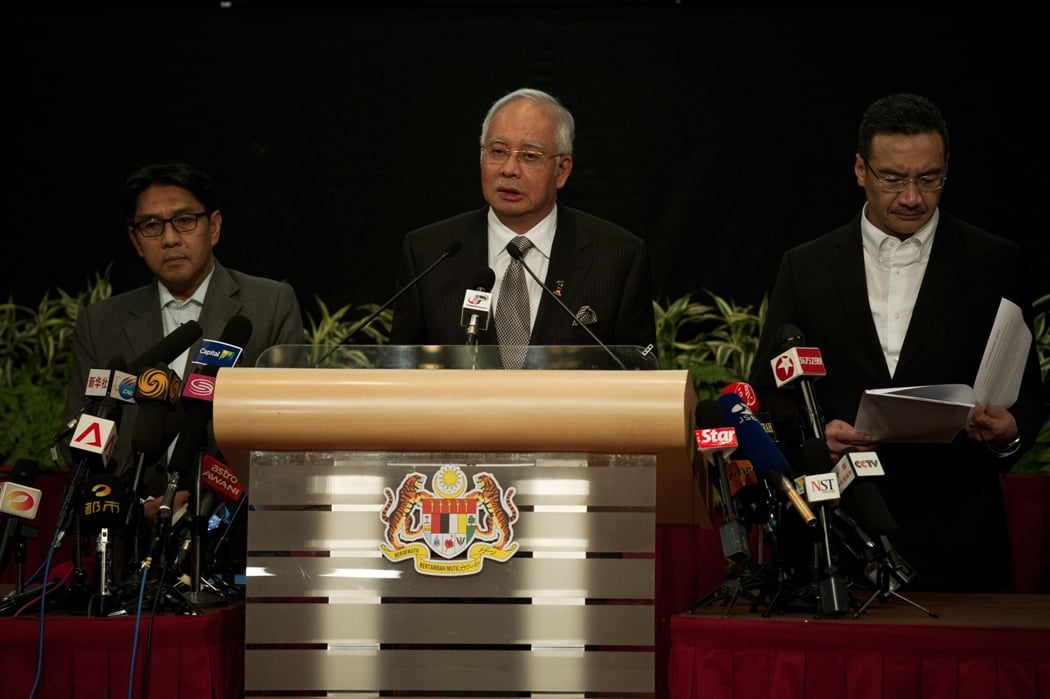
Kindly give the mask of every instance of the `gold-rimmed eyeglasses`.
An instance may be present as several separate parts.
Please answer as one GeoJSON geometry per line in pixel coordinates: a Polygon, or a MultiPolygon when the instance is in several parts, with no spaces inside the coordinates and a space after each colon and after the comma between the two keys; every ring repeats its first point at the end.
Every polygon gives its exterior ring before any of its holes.
{"type": "Polygon", "coordinates": [[[179,234],[187,234],[196,230],[200,218],[209,215],[208,211],[197,213],[182,213],[167,219],[157,218],[152,218],[134,223],[132,227],[144,238],[153,238],[160,237],[163,233],[165,226],[170,223],[173,229],[179,234]]]}
{"type": "Polygon", "coordinates": [[[934,192],[940,190],[945,186],[947,175],[925,175],[914,178],[908,178],[896,176],[879,176],[866,160],[866,167],[878,182],[883,192],[890,193],[899,193],[905,191],[910,184],[914,184],[919,192],[934,192]]]}
{"type": "Polygon", "coordinates": [[[482,158],[485,162],[493,164],[505,164],[512,155],[517,161],[526,167],[536,168],[542,166],[546,159],[559,157],[566,154],[560,153],[549,155],[533,150],[515,150],[499,144],[481,147],[482,158]]]}

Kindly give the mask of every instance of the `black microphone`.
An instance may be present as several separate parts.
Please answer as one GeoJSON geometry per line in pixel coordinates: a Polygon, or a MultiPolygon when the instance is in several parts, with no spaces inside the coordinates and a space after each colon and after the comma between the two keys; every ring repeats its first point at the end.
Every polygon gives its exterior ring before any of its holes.
{"type": "MultiPolygon", "coordinates": [[[[213,394],[214,380],[221,367],[213,364],[203,366],[188,377],[182,394],[184,411],[183,426],[168,463],[168,487],[157,515],[164,519],[170,518],[173,499],[179,483],[197,462],[198,457],[208,446],[208,426],[211,421],[213,412],[213,394]]],[[[253,325],[245,316],[236,315],[227,322],[219,342],[244,348],[250,338],[253,325]]]]}
{"type": "MultiPolygon", "coordinates": [[[[77,414],[69,419],[50,441],[53,448],[73,432],[81,416],[86,413],[98,413],[100,406],[104,401],[109,400],[111,405],[114,401],[134,402],[132,393],[134,377],[126,372],[128,362],[120,355],[111,358],[105,369],[90,369],[84,395],[89,399],[77,414]]],[[[113,410],[107,406],[107,411],[113,410]]]]}
{"type": "Polygon", "coordinates": [[[495,272],[489,267],[485,267],[478,270],[475,275],[471,287],[466,290],[461,313],[461,326],[467,327],[466,338],[466,345],[476,345],[478,341],[477,336],[479,329],[483,331],[488,329],[491,312],[491,302],[492,296],[490,292],[495,282],[495,272]]]}
{"type": "Polygon", "coordinates": [[[106,598],[114,593],[114,576],[113,569],[115,553],[113,547],[118,533],[124,522],[125,512],[128,508],[128,494],[122,479],[112,474],[103,473],[92,476],[88,479],[81,495],[83,522],[88,530],[96,532],[95,587],[96,593],[106,598]]]}
{"type": "Polygon", "coordinates": [[[137,374],[147,367],[152,367],[160,363],[169,364],[177,358],[203,335],[203,329],[198,322],[191,320],[181,325],[129,363],[131,373],[137,374]]]}
{"type": "Polygon", "coordinates": [[[626,366],[606,344],[602,342],[592,330],[584,323],[577,316],[561,299],[561,298],[545,285],[524,261],[524,253],[510,241],[506,247],[508,254],[515,260],[519,261],[522,266],[548,296],[553,299],[565,311],[575,324],[584,329],[594,342],[602,348],[613,360],[618,367],[625,370],[626,366]]]}
{"type": "Polygon", "coordinates": [[[728,426],[721,406],[714,399],[706,399],[698,402],[695,413],[697,428],[695,432],[697,449],[709,467],[709,480],[717,484],[723,516],[719,532],[724,556],[727,561],[744,562],[750,558],[747,530],[739,515],[729,482],[726,459],[737,447],[735,428],[728,426]]]}
{"type": "Polygon", "coordinates": [[[789,324],[782,327],[779,332],[781,353],[771,361],[774,377],[778,388],[794,383],[799,386],[803,396],[804,404],[810,426],[811,436],[826,440],[823,414],[816,397],[813,381],[827,375],[820,350],[814,347],[805,347],[805,338],[801,330],[795,325],[789,324]]]}
{"type": "Polygon", "coordinates": [[[380,306],[371,314],[356,325],[335,345],[322,355],[314,365],[314,369],[318,367],[339,347],[345,344],[355,335],[373,322],[380,314],[391,306],[396,300],[413,287],[424,277],[446,259],[455,255],[462,249],[462,242],[458,239],[452,241],[445,249],[443,253],[430,265],[400,289],[390,298],[380,306]]]}
{"type": "Polygon", "coordinates": [[[0,542],[0,575],[4,572],[13,551],[19,544],[23,521],[35,519],[40,503],[41,491],[32,487],[39,472],[39,466],[36,461],[21,457],[15,463],[11,477],[0,489],[0,542]]]}
{"type": "MultiPolygon", "coordinates": [[[[820,529],[820,540],[814,542],[813,559],[813,566],[818,588],[819,603],[821,614],[842,614],[849,610],[849,597],[846,577],[839,572],[832,549],[831,536],[832,528],[828,519],[828,508],[819,502],[816,506],[820,529]]],[[[802,446],[803,471],[808,475],[825,475],[832,479],[836,478],[831,472],[831,457],[826,442],[821,437],[810,437],[802,446]]]]}

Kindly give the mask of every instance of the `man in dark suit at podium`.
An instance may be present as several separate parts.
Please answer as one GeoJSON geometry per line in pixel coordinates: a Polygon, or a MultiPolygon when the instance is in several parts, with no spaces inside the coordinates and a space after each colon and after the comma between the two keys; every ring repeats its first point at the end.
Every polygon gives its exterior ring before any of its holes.
{"type": "MultiPolygon", "coordinates": [[[[491,106],[483,122],[480,143],[481,190],[488,206],[413,230],[404,237],[396,288],[402,288],[434,262],[457,240],[463,247],[429,271],[395,303],[390,341],[394,344],[464,345],[467,336],[461,314],[466,289],[485,287],[486,271],[492,269],[494,284],[491,309],[497,313],[504,274],[513,259],[506,249],[510,240],[526,235],[534,246],[523,253],[522,260],[547,286],[547,292],[529,275],[525,274],[529,301],[532,345],[594,345],[594,341],[583,325],[606,345],[656,346],[650,261],[645,241],[618,225],[557,202],[557,193],[565,184],[573,168],[574,117],[556,98],[540,90],[519,89],[502,97],[491,106]],[[569,310],[551,297],[556,295],[569,310]]],[[[477,334],[477,344],[500,344],[495,322],[477,334]]]]}

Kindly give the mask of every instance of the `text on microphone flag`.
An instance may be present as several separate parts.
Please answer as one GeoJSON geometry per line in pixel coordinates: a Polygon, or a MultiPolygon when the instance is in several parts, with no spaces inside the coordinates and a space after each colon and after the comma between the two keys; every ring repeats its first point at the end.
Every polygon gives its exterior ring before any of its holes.
{"type": "Polygon", "coordinates": [[[701,450],[710,449],[715,449],[736,448],[738,445],[736,433],[734,427],[715,427],[713,428],[703,428],[696,430],[695,435],[697,443],[697,448],[701,450]]]}
{"type": "Polygon", "coordinates": [[[237,501],[243,495],[244,489],[235,473],[225,464],[210,455],[205,455],[202,464],[202,482],[230,501],[237,501]]]}
{"type": "Polygon", "coordinates": [[[820,378],[826,376],[826,372],[820,350],[814,347],[793,347],[774,358],[771,362],[778,389],[798,378],[820,378]]]}
{"type": "Polygon", "coordinates": [[[191,363],[202,365],[208,365],[222,367],[230,367],[235,366],[243,350],[242,348],[232,344],[215,340],[204,339],[201,344],[191,363]]]}

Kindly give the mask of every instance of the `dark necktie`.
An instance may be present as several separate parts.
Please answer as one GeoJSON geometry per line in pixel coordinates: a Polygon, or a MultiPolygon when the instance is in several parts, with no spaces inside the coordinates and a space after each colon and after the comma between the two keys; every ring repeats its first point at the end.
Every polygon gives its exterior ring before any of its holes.
{"type": "MultiPolygon", "coordinates": [[[[502,279],[495,316],[495,320],[504,368],[516,369],[523,367],[531,332],[530,305],[522,260],[512,259],[502,279]]],[[[534,245],[526,236],[518,235],[511,241],[523,254],[534,245]]]]}

